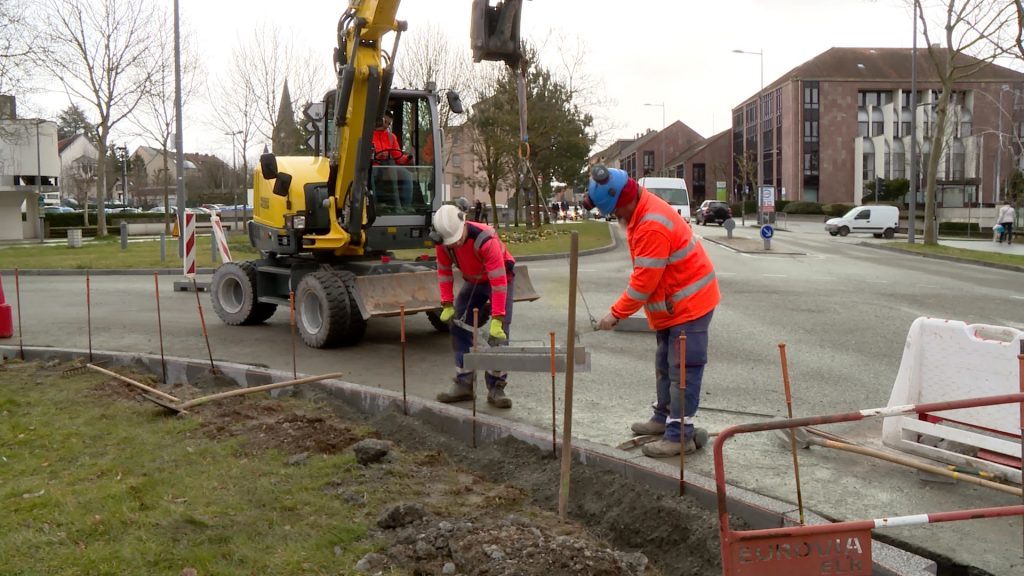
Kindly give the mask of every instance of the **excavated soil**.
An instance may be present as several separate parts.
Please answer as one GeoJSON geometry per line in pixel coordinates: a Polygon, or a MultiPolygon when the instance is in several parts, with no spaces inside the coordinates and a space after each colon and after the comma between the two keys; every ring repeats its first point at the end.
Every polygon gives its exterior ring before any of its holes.
{"type": "MultiPolygon", "coordinates": [[[[290,455],[289,464],[299,464],[312,454],[341,454],[365,439],[384,440],[398,447],[378,462],[369,464],[361,472],[366,478],[383,477],[391,467],[404,467],[431,488],[421,502],[407,502],[402,494],[395,494],[394,508],[382,511],[374,535],[386,544],[384,554],[369,554],[355,570],[367,573],[454,574],[551,576],[558,575],[713,575],[721,573],[716,517],[689,499],[662,495],[615,474],[576,465],[571,472],[569,523],[557,519],[559,463],[548,453],[509,437],[474,449],[398,411],[370,418],[341,406],[272,399],[265,393],[230,398],[195,407],[189,417],[201,418],[200,432],[210,438],[240,438],[243,451],[278,450],[290,455]]],[[[112,379],[102,385],[103,391],[126,401],[147,403],[132,387],[112,379]]],[[[222,382],[202,382],[195,388],[179,386],[169,392],[183,400],[208,393],[222,382]]],[[[323,491],[358,503],[366,496],[350,492],[341,479],[336,485],[323,487],[323,491]]],[[[128,376],[151,385],[153,379],[137,373],[128,376]]]]}

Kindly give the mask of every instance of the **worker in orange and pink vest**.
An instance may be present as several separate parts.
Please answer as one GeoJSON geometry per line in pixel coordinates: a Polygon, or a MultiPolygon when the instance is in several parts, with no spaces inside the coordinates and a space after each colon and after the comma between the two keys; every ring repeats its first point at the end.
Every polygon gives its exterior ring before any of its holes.
{"type": "Polygon", "coordinates": [[[707,441],[706,432],[693,426],[699,403],[703,374],[707,359],[709,326],[720,295],[713,265],[687,223],[665,201],[641,187],[623,171],[596,164],[592,169],[584,206],[588,210],[596,207],[603,215],[614,215],[626,232],[633,268],[628,287],[597,325],[598,330],[611,330],[621,320],[643,308],[651,328],[656,331],[656,399],[650,419],[632,424],[631,430],[638,435],[663,435],[659,441],[643,445],[643,454],[653,457],[664,457],[693,452],[707,441]],[[685,414],[680,409],[680,335],[685,335],[685,414]]]}
{"type": "MultiPolygon", "coordinates": [[[[514,260],[493,228],[484,224],[467,221],[465,212],[453,205],[444,205],[435,214],[433,224],[440,241],[436,247],[438,279],[442,303],[441,322],[450,322],[456,372],[452,388],[437,395],[439,401],[449,403],[473,399],[475,372],[464,369],[463,356],[468,352],[473,341],[473,309],[480,309],[478,321],[487,325],[488,340],[493,345],[507,345],[513,309],[514,260]],[[455,266],[459,269],[465,281],[456,298],[453,288],[455,266]]],[[[510,408],[513,402],[505,393],[508,373],[501,371],[486,371],[485,378],[488,390],[487,401],[498,408],[510,408]]]]}

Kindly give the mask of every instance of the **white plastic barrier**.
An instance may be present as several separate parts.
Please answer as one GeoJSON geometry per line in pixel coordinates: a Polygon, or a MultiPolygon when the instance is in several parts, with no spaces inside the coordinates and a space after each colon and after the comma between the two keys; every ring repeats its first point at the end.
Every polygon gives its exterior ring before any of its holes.
{"type": "MultiPolygon", "coordinates": [[[[930,318],[917,318],[910,328],[900,366],[888,405],[917,404],[1016,393],[1020,391],[1018,354],[1024,332],[1012,328],[930,318]]],[[[1019,461],[1021,457],[1020,408],[1017,403],[941,412],[935,414],[886,418],[883,425],[882,443],[893,448],[959,466],[966,466],[995,474],[1019,484],[1021,480],[1019,461]]]]}

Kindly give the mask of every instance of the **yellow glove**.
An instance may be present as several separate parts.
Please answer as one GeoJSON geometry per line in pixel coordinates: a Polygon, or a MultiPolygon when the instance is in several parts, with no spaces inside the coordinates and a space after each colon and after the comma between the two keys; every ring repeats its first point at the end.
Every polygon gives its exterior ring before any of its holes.
{"type": "Polygon", "coordinates": [[[444,304],[441,313],[439,317],[440,321],[444,323],[448,322],[454,317],[455,313],[455,308],[450,304],[444,304]]]}
{"type": "Polygon", "coordinates": [[[497,340],[506,340],[508,339],[502,324],[504,318],[498,317],[492,317],[490,321],[489,332],[490,338],[497,340]]]}

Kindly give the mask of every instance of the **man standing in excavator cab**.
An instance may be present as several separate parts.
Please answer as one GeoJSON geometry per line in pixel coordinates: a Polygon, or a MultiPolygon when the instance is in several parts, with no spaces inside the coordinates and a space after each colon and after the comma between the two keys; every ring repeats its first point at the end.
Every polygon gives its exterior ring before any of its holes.
{"type": "MultiPolygon", "coordinates": [[[[474,397],[475,371],[464,369],[463,359],[473,342],[473,309],[480,309],[478,321],[487,325],[489,345],[507,345],[513,310],[514,259],[493,229],[487,225],[467,221],[466,213],[453,205],[443,205],[433,217],[434,228],[440,239],[436,247],[438,279],[442,303],[441,322],[451,322],[451,335],[455,364],[455,376],[451,390],[437,394],[437,401],[448,403],[470,400],[474,397]],[[454,267],[458,267],[462,274],[464,282],[456,298],[454,294],[454,267]],[[489,321],[486,305],[490,302],[489,321]]],[[[485,378],[488,390],[487,401],[498,408],[510,408],[513,402],[505,393],[508,373],[501,371],[486,371],[485,378]]]]}
{"type": "Polygon", "coordinates": [[[648,192],[622,170],[594,165],[583,206],[588,211],[596,207],[605,216],[614,215],[626,233],[633,267],[628,287],[597,325],[598,330],[612,330],[618,322],[643,307],[651,328],[656,331],[657,348],[655,360],[656,398],[651,419],[634,423],[631,428],[635,435],[663,435],[659,441],[643,445],[643,454],[652,457],[666,457],[693,452],[707,442],[706,431],[694,427],[694,419],[698,408],[703,374],[707,359],[709,325],[720,295],[713,265],[690,227],[674,209],[656,195],[648,192]],[[680,335],[685,335],[685,415],[680,408],[680,335]]]}
{"type": "Polygon", "coordinates": [[[374,152],[374,182],[375,192],[380,202],[397,207],[407,208],[411,207],[413,195],[413,178],[409,171],[399,166],[409,165],[412,161],[412,157],[404,153],[398,139],[392,131],[393,115],[392,110],[387,110],[381,121],[375,128],[372,141],[374,152]],[[391,190],[386,190],[389,185],[391,190]]]}

